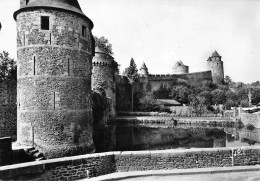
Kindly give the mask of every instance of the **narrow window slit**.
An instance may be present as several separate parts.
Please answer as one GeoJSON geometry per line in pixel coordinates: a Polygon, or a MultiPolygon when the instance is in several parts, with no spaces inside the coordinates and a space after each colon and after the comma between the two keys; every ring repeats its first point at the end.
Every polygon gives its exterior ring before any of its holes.
{"type": "Polygon", "coordinates": [[[35,56],[33,57],[34,63],[34,75],[36,75],[36,60],[35,56]]]}
{"type": "Polygon", "coordinates": [[[68,64],[67,68],[68,76],[70,75],[70,59],[68,57],[67,62],[67,66],[68,64]]]}

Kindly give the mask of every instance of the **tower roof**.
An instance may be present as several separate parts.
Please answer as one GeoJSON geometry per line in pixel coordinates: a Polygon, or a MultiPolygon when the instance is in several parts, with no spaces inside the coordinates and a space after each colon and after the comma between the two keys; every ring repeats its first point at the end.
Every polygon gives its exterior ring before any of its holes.
{"type": "Polygon", "coordinates": [[[176,66],[187,66],[185,65],[184,64],[181,60],[179,61],[177,61],[175,65],[176,66]]]}
{"type": "Polygon", "coordinates": [[[212,57],[221,57],[215,49],[215,52],[213,52],[212,57]]]}
{"type": "Polygon", "coordinates": [[[101,53],[108,54],[102,50],[99,46],[96,46],[95,49],[95,53],[101,53]]]}
{"type": "Polygon", "coordinates": [[[148,69],[145,63],[143,61],[143,63],[140,69],[146,69],[147,70],[148,69]]]}
{"type": "Polygon", "coordinates": [[[66,10],[82,15],[87,18],[87,19],[91,21],[93,28],[93,24],[91,20],[83,13],[77,0],[26,0],[28,1],[25,6],[21,8],[14,13],[14,18],[16,21],[16,17],[19,12],[26,9],[33,8],[39,8],[43,7],[52,8],[56,8],[66,10]]]}
{"type": "Polygon", "coordinates": [[[211,61],[211,57],[210,56],[207,60],[207,61],[211,61]]]}
{"type": "Polygon", "coordinates": [[[98,46],[96,46],[95,49],[95,53],[99,53],[104,54],[112,58],[113,58],[111,55],[102,50],[103,49],[98,46]]]}

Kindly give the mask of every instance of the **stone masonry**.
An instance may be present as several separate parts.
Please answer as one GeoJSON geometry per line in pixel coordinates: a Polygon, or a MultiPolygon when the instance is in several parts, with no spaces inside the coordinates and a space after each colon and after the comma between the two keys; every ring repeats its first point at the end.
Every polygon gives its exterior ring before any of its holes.
{"type": "Polygon", "coordinates": [[[14,17],[17,22],[17,43],[18,47],[17,74],[18,78],[17,93],[18,110],[17,131],[17,137],[18,143],[29,146],[33,145],[44,154],[48,158],[61,157],[88,153],[94,150],[92,135],[91,83],[91,70],[93,54],[93,39],[91,31],[93,24],[82,12],[77,1],[43,0],[29,0],[22,4],[21,8],[14,13],[14,17]]]}
{"type": "Polygon", "coordinates": [[[92,73],[92,88],[93,90],[98,89],[103,89],[105,92],[110,101],[110,107],[109,114],[110,112],[109,118],[114,118],[116,114],[116,93],[115,71],[115,67],[114,58],[100,49],[99,47],[96,47],[95,52],[95,57],[94,55],[92,66],[93,64],[92,73]]]}
{"type": "Polygon", "coordinates": [[[31,164],[16,164],[18,165],[0,167],[0,179],[7,180],[77,180],[81,178],[89,178],[116,172],[146,171],[149,170],[171,170],[178,169],[201,168],[228,167],[252,165],[260,165],[260,147],[244,147],[242,148],[212,148],[181,150],[168,150],[146,151],[109,152],[105,153],[93,154],[62,158],[30,163],[31,164]]]}
{"type": "Polygon", "coordinates": [[[0,82],[0,138],[3,137],[12,137],[13,142],[15,140],[16,140],[17,121],[17,117],[16,94],[16,85],[17,85],[16,81],[4,80],[0,82]]]}

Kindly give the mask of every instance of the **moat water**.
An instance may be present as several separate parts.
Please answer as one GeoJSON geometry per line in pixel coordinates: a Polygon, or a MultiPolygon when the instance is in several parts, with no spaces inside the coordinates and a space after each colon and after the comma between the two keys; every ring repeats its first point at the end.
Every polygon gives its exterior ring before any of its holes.
{"type": "Polygon", "coordinates": [[[99,128],[97,132],[98,134],[94,139],[95,144],[97,152],[116,151],[126,151],[149,150],[176,149],[205,148],[228,147],[256,146],[260,146],[260,129],[256,129],[250,130],[245,127],[241,128],[231,127],[215,127],[191,125],[175,125],[169,126],[152,124],[148,125],[119,124],[118,124],[114,124],[101,128],[99,128]]]}

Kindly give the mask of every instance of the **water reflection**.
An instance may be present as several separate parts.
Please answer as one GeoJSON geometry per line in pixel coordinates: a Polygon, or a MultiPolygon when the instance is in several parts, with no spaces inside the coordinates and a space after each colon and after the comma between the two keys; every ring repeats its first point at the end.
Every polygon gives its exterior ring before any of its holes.
{"type": "Polygon", "coordinates": [[[151,124],[147,125],[125,124],[114,124],[103,127],[98,128],[98,133],[94,138],[95,143],[97,152],[116,151],[150,150],[167,149],[178,149],[201,148],[227,147],[231,147],[255,145],[260,145],[260,129],[249,130],[244,127],[239,129],[234,127],[214,127],[198,125],[172,125],[168,126],[162,125],[155,125],[151,124]]]}

